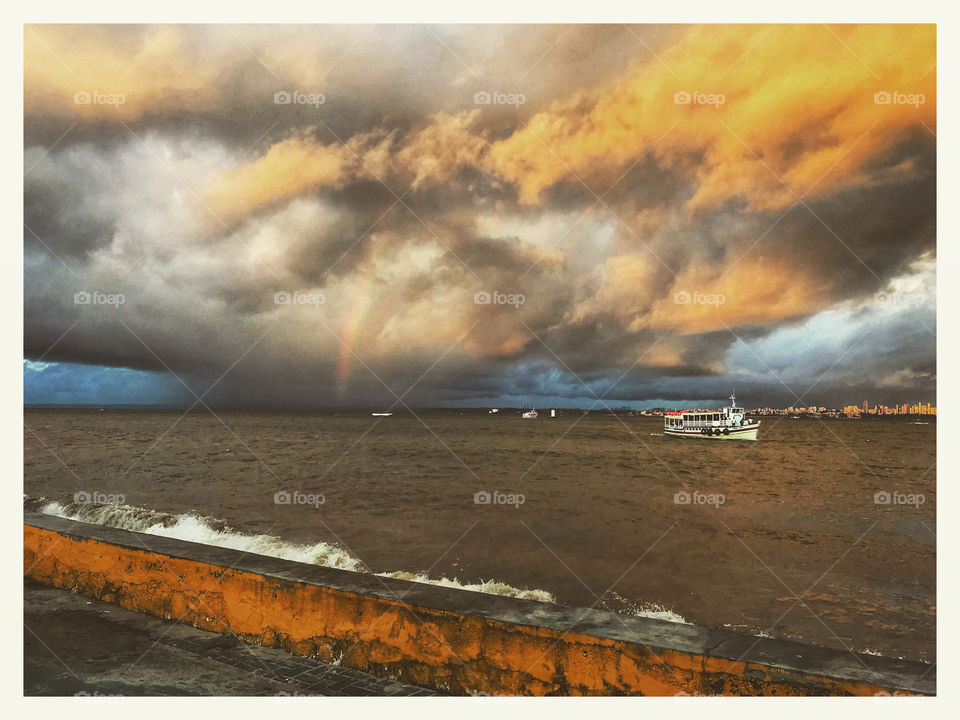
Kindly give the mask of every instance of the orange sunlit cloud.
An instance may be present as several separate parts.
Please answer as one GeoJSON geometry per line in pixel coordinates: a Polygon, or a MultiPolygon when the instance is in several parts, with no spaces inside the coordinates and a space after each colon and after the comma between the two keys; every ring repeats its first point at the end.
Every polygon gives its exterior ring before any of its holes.
{"type": "Polygon", "coordinates": [[[597,101],[585,113],[583,101],[533,116],[525,128],[490,148],[490,166],[517,185],[525,202],[536,203],[545,188],[576,175],[600,183],[595,191],[601,193],[632,162],[649,150],[666,167],[685,154],[703,154],[690,180],[697,186],[687,208],[713,207],[729,199],[740,199],[755,211],[784,208],[806,193],[815,197],[835,189],[870,180],[864,169],[867,161],[890,147],[907,127],[936,127],[935,29],[930,26],[788,26],[696,26],[657,59],[648,58],[599,93],[597,101]],[[887,96],[876,93],[898,93],[895,103],[879,104],[887,96]],[[907,96],[923,97],[919,106],[907,96]]]}

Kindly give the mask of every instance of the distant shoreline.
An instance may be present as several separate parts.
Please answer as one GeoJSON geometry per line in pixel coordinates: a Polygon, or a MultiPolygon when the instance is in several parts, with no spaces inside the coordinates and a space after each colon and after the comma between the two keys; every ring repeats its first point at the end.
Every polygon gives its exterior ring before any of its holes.
{"type": "MultiPolygon", "coordinates": [[[[203,407],[188,408],[183,406],[149,405],[77,405],[25,404],[23,410],[62,410],[100,412],[171,412],[207,414],[211,411],[203,407]]],[[[326,415],[353,415],[369,417],[371,412],[376,412],[377,408],[302,408],[258,407],[214,407],[216,412],[235,412],[257,414],[326,415]]],[[[509,416],[522,413],[528,408],[516,407],[500,407],[498,413],[492,414],[487,407],[417,407],[413,408],[391,408],[390,412],[396,417],[415,413],[452,414],[465,414],[481,416],[509,416]]],[[[546,408],[542,411],[546,420],[579,415],[660,418],[664,410],[660,408],[648,410],[614,409],[584,409],[555,407],[557,418],[546,417],[546,408]]],[[[817,420],[844,420],[899,421],[936,421],[937,415],[908,414],[892,415],[862,415],[855,417],[839,417],[827,414],[816,416],[803,413],[794,419],[817,420]]],[[[778,413],[763,413],[747,409],[748,414],[766,418],[793,418],[792,414],[785,411],[778,413]]]]}

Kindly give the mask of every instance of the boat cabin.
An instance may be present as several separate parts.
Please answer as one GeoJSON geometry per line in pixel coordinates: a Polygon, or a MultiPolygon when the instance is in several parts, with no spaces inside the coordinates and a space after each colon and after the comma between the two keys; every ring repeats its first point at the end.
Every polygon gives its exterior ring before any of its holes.
{"type": "Polygon", "coordinates": [[[735,427],[740,425],[744,419],[745,410],[733,404],[718,410],[707,411],[703,410],[677,411],[670,411],[665,413],[665,427],[693,429],[720,427],[735,427]]]}

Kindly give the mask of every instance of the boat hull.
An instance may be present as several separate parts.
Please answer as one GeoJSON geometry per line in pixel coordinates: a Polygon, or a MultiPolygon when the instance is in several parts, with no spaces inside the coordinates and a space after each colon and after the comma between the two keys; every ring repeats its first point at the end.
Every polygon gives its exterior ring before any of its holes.
{"type": "Polygon", "coordinates": [[[698,428],[689,429],[671,428],[664,428],[664,434],[668,436],[695,439],[720,440],[749,440],[754,441],[758,440],[759,423],[733,428],[713,428],[714,432],[720,430],[719,434],[705,434],[698,428]],[[729,434],[723,434],[724,429],[729,430],[729,434]]]}

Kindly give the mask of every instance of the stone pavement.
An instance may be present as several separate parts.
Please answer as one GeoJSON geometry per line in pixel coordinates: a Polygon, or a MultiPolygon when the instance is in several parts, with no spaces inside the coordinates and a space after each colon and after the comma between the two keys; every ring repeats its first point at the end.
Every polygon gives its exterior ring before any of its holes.
{"type": "Polygon", "coordinates": [[[438,695],[435,691],[381,678],[356,670],[322,663],[314,659],[290,655],[280,650],[246,644],[229,635],[221,635],[153,617],[24,579],[24,694],[65,696],[224,695],[295,696],[415,696],[438,695]]]}

